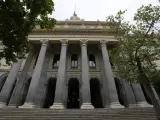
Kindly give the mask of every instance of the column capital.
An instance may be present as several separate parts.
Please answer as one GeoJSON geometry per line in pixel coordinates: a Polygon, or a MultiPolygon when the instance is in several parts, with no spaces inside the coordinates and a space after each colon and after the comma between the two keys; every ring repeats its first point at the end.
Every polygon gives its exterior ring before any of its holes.
{"type": "Polygon", "coordinates": [[[62,45],[67,45],[68,44],[68,40],[67,39],[64,39],[60,40],[60,41],[62,45]]]}
{"type": "Polygon", "coordinates": [[[81,45],[86,45],[88,42],[89,41],[85,39],[81,39],[81,41],[80,39],[81,45]]]}
{"type": "Polygon", "coordinates": [[[47,39],[42,39],[39,41],[43,44],[41,45],[47,45],[49,40],[47,39]]]}
{"type": "Polygon", "coordinates": [[[108,41],[104,40],[100,40],[101,47],[107,46],[106,45],[108,41]]]}

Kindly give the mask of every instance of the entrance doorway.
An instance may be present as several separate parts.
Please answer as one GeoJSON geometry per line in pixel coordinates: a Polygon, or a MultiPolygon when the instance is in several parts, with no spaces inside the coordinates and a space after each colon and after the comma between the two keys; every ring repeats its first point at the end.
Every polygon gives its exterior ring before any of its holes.
{"type": "Polygon", "coordinates": [[[100,83],[98,79],[97,78],[93,78],[90,80],[90,84],[91,98],[91,102],[95,109],[96,108],[103,108],[102,102],[101,91],[100,83]]]}
{"type": "Polygon", "coordinates": [[[0,80],[0,93],[6,80],[8,76],[8,74],[6,75],[7,74],[3,75],[2,76],[0,80]]]}
{"type": "Polygon", "coordinates": [[[145,97],[146,101],[151,105],[152,105],[152,102],[150,98],[145,90],[144,86],[142,85],[144,84],[140,84],[145,97]]]}
{"type": "Polygon", "coordinates": [[[115,77],[114,79],[115,81],[116,88],[119,101],[121,105],[126,106],[127,106],[125,103],[125,98],[122,85],[121,82],[121,80],[115,77]]]}
{"type": "Polygon", "coordinates": [[[28,92],[30,84],[32,78],[29,78],[25,84],[24,88],[23,89],[23,93],[20,101],[19,106],[22,106],[25,102],[28,92]]]}
{"type": "Polygon", "coordinates": [[[54,101],[55,93],[56,83],[57,79],[55,78],[52,78],[48,79],[48,81],[46,89],[46,95],[44,103],[44,108],[48,108],[53,105],[54,101]]]}
{"type": "Polygon", "coordinates": [[[68,97],[67,104],[67,108],[71,109],[74,108],[79,108],[80,106],[80,105],[79,101],[80,103],[79,98],[79,81],[75,78],[71,78],[68,83],[68,97]]]}

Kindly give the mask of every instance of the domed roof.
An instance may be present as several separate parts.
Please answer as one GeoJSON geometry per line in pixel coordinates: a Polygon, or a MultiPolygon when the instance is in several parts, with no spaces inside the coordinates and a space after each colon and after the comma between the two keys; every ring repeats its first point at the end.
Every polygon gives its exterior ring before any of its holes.
{"type": "Polygon", "coordinates": [[[74,10],[73,16],[70,17],[70,20],[77,21],[81,20],[77,15],[75,11],[74,10]]]}

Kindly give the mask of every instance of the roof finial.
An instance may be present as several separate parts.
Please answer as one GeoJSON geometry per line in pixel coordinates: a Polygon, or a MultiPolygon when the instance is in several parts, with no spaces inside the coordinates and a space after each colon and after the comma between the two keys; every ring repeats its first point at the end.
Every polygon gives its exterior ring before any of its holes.
{"type": "Polygon", "coordinates": [[[74,14],[72,15],[77,16],[76,11],[76,5],[75,3],[75,7],[74,14]]]}

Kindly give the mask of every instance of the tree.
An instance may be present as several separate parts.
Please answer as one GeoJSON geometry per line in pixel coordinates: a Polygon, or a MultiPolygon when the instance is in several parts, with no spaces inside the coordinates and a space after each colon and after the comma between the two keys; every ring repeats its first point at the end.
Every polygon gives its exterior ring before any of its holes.
{"type": "Polygon", "coordinates": [[[158,28],[158,24],[160,21],[160,16],[159,12],[160,10],[160,6],[152,6],[151,4],[146,6],[141,6],[137,11],[137,12],[134,16],[134,24],[128,23],[130,22],[125,21],[123,16],[126,11],[119,11],[115,16],[111,15],[107,17],[107,22],[110,27],[110,34],[112,33],[118,41],[117,45],[114,49],[110,51],[111,57],[112,60],[116,67],[117,71],[115,74],[121,78],[127,80],[131,82],[138,82],[143,83],[144,87],[150,98],[157,114],[158,119],[160,119],[160,106],[153,93],[151,86],[154,82],[155,81],[160,81],[160,72],[157,68],[156,60],[160,60],[160,41],[157,37],[158,28]]]}
{"type": "Polygon", "coordinates": [[[56,21],[54,18],[50,18],[49,19],[48,14],[52,14],[52,13],[54,9],[54,4],[52,0],[4,0],[0,1],[0,40],[1,44],[3,47],[0,52],[0,59],[4,58],[6,59],[6,63],[8,64],[20,57],[24,57],[24,56],[28,50],[29,43],[28,38],[27,39],[29,33],[32,32],[32,29],[35,28],[35,25],[38,24],[40,25],[42,29],[49,29],[53,27],[54,27],[56,21]]]}

